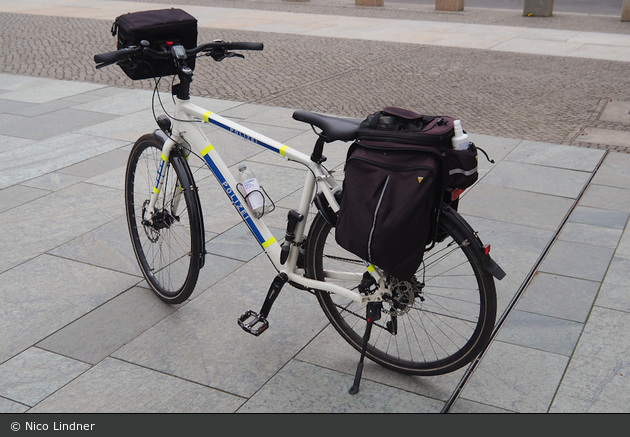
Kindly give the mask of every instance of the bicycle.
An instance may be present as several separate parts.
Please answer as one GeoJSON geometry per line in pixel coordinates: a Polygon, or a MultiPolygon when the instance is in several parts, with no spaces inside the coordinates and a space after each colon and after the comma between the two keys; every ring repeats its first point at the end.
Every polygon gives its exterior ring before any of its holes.
{"type": "Polygon", "coordinates": [[[295,111],[292,118],[311,125],[317,136],[313,152],[309,156],[190,102],[190,89],[193,73],[185,59],[205,55],[219,61],[232,57],[244,57],[233,50],[263,50],[263,44],[216,41],[188,49],[178,44],[162,51],[151,49],[144,40],[140,45],[96,55],[97,68],[134,60],[139,55],[172,60],[177,66],[178,83],[173,85],[174,115],[155,117],[159,128],[139,138],[131,149],[126,170],[125,189],[126,216],[134,252],[145,279],[158,297],[169,304],[182,303],[191,296],[205,261],[204,220],[196,183],[188,161],[192,156],[201,159],[211,171],[277,272],[259,312],[248,311],[236,320],[246,332],[259,336],[269,327],[268,317],[274,301],[286,283],[314,294],[329,321],[343,338],[361,354],[351,393],[357,393],[365,357],[391,370],[412,375],[437,375],[452,372],[471,362],[488,344],[496,318],[496,292],[493,278],[501,279],[505,274],[489,255],[489,245],[484,246],[476,233],[447,201],[442,204],[439,224],[440,240],[429,251],[415,279],[409,282],[396,281],[379,268],[341,249],[336,243],[334,222],[343,187],[325,167],[324,145],[335,141],[348,142],[354,140],[361,120],[328,116],[301,110],[295,111]],[[305,182],[299,206],[288,213],[286,234],[283,242],[276,240],[261,217],[254,215],[234,176],[200,128],[200,123],[209,123],[305,167],[305,182]],[[312,204],[318,210],[306,233],[307,219],[312,204]]]}

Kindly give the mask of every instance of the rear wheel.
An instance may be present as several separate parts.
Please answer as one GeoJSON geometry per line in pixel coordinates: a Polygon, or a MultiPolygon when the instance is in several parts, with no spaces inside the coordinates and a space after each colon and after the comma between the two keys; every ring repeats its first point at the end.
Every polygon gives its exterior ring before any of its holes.
{"type": "Polygon", "coordinates": [[[165,163],[162,158],[162,142],[151,133],[137,140],[131,151],[126,169],[125,194],[127,220],[134,251],[143,275],[155,293],[164,301],[172,304],[184,302],[191,294],[196,284],[202,261],[202,227],[198,198],[192,190],[193,182],[186,163],[177,150],[172,150],[170,159],[165,163]],[[153,218],[149,218],[148,207],[158,173],[161,167],[163,185],[160,191],[153,218]]]}
{"type": "MultiPolygon", "coordinates": [[[[449,214],[443,214],[440,226],[441,235],[446,235],[445,239],[425,254],[424,261],[414,279],[408,282],[389,279],[389,287],[392,296],[383,301],[381,319],[374,323],[366,353],[367,357],[385,367],[402,373],[420,375],[434,375],[452,372],[471,362],[487,344],[492,333],[496,315],[496,295],[493,277],[483,269],[481,255],[472,246],[477,243],[476,237],[458,214],[451,210],[449,214]]],[[[311,226],[307,242],[306,263],[307,276],[318,280],[334,282],[346,288],[366,294],[371,293],[369,275],[364,275],[365,267],[359,258],[341,248],[335,241],[335,229],[319,214],[311,226]],[[332,278],[337,276],[332,272],[355,272],[360,279],[350,282],[332,278]]],[[[333,326],[356,350],[361,351],[366,324],[366,306],[335,294],[322,291],[315,291],[320,305],[333,326]]]]}

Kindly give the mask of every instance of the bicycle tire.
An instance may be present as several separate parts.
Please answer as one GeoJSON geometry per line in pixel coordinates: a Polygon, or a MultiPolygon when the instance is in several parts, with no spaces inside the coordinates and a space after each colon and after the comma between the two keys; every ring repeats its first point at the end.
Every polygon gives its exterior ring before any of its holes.
{"type": "MultiPolygon", "coordinates": [[[[450,373],[470,363],[488,343],[493,330],[496,316],[496,292],[492,276],[484,269],[480,251],[481,243],[470,227],[457,212],[450,209],[441,215],[440,234],[445,238],[425,254],[424,262],[416,274],[417,281],[424,284],[419,294],[416,287],[412,297],[407,287],[398,288],[393,298],[384,300],[381,320],[374,323],[366,354],[369,359],[387,368],[401,373],[426,376],[450,373]]],[[[306,254],[306,276],[321,281],[332,281],[347,288],[357,290],[360,281],[349,282],[325,277],[324,269],[340,272],[366,272],[362,260],[343,249],[335,242],[334,229],[319,213],[311,225],[308,236],[306,254]]],[[[366,305],[320,290],[315,290],[318,301],[328,319],[341,336],[357,350],[361,352],[366,322],[365,315],[366,305]]]]}
{"type": "Polygon", "coordinates": [[[128,159],[125,182],[125,198],[127,222],[135,255],[143,275],[152,289],[159,298],[170,304],[178,304],[189,298],[195,288],[205,251],[202,239],[203,227],[201,209],[190,170],[187,163],[176,148],[172,149],[171,155],[162,172],[163,184],[156,207],[155,219],[150,223],[144,219],[145,209],[149,202],[162,160],[162,141],[153,134],[148,134],[139,138],[133,146],[128,159]]]}

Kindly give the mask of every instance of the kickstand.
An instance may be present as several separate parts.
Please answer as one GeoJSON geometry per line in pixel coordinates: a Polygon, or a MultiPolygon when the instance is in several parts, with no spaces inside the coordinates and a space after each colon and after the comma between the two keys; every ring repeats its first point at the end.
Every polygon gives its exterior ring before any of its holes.
{"type": "Polygon", "coordinates": [[[353,385],[349,390],[349,394],[354,395],[358,393],[363,367],[364,360],[368,343],[370,338],[372,327],[375,321],[380,319],[382,306],[382,302],[370,302],[367,304],[366,315],[366,321],[367,319],[366,327],[363,339],[363,344],[360,359],[357,368],[353,385]]]}

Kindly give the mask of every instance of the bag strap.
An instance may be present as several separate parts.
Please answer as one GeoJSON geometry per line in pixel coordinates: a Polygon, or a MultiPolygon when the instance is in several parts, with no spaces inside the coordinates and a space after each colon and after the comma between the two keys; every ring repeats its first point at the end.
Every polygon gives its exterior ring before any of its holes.
{"type": "Polygon", "coordinates": [[[371,129],[376,129],[379,121],[382,114],[382,110],[378,112],[374,113],[372,119],[370,120],[369,127],[371,129]]]}
{"type": "Polygon", "coordinates": [[[382,113],[396,116],[402,118],[406,120],[415,120],[422,119],[423,116],[412,111],[400,108],[394,107],[387,107],[383,109],[382,113]]]}

